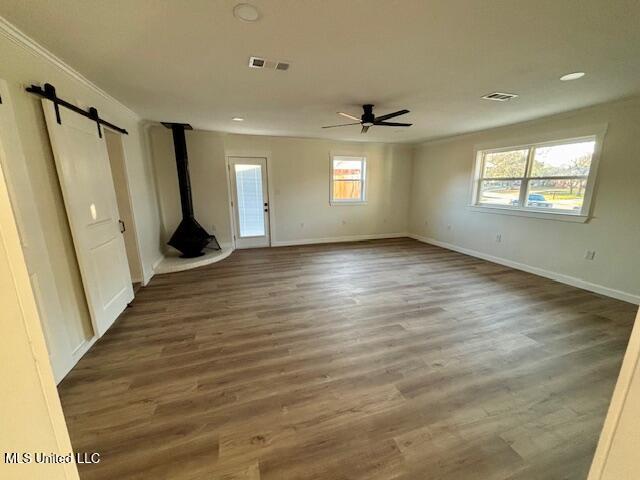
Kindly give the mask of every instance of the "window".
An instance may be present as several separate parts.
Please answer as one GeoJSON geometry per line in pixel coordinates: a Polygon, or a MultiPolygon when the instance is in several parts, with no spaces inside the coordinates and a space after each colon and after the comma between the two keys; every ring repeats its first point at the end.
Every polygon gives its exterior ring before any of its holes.
{"type": "Polygon", "coordinates": [[[587,215],[593,182],[594,169],[592,169],[596,140],[595,136],[576,139],[492,150],[482,150],[478,152],[475,179],[474,206],[500,208],[510,210],[575,215],[587,215]]]}
{"type": "Polygon", "coordinates": [[[356,204],[365,202],[366,184],[366,157],[342,156],[333,156],[331,167],[331,204],[356,204]]]}

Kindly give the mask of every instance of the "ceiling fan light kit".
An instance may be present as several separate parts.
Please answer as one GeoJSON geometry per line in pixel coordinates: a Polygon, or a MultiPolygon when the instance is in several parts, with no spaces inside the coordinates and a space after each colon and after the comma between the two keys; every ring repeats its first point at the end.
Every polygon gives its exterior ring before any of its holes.
{"type": "Polygon", "coordinates": [[[321,127],[324,128],[331,128],[354,125],[362,125],[361,134],[367,133],[370,127],[375,126],[409,127],[413,125],[410,123],[388,122],[387,120],[409,113],[409,110],[405,109],[376,117],[373,112],[374,105],[370,104],[366,104],[362,106],[363,110],[363,114],[359,119],[357,116],[342,112],[336,112],[340,115],[356,121],[352,123],[340,124],[321,127]]]}

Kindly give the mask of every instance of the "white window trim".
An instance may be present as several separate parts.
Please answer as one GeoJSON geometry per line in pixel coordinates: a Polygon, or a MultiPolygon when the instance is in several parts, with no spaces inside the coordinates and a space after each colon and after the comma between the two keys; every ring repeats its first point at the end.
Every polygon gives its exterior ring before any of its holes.
{"type": "Polygon", "coordinates": [[[607,124],[571,129],[559,131],[545,135],[538,135],[523,139],[482,144],[474,146],[473,173],[471,181],[471,198],[468,207],[471,211],[494,214],[501,214],[562,221],[585,223],[591,218],[594,191],[604,138],[607,128],[607,124]],[[595,146],[590,169],[585,190],[585,194],[581,211],[575,213],[567,210],[550,211],[528,207],[481,204],[477,202],[479,191],[479,182],[481,177],[482,159],[483,152],[493,152],[529,148],[542,145],[547,146],[569,143],[587,139],[595,139],[595,146]]]}
{"type": "Polygon", "coordinates": [[[331,152],[329,156],[330,176],[329,204],[332,206],[346,206],[367,205],[367,186],[368,182],[367,163],[367,158],[364,154],[348,153],[338,153],[331,152]],[[362,170],[363,174],[362,185],[362,192],[361,199],[355,200],[334,200],[333,188],[334,182],[333,173],[334,175],[333,162],[335,157],[343,157],[357,160],[362,162],[362,170]]]}

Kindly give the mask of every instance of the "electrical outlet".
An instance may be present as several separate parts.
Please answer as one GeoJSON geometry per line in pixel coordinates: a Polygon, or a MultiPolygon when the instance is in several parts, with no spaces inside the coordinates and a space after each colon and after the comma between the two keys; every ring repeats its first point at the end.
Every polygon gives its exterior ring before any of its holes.
{"type": "Polygon", "coordinates": [[[585,253],[585,254],[584,258],[588,260],[594,260],[596,252],[594,251],[587,250],[585,253]]]}
{"type": "Polygon", "coordinates": [[[496,235],[496,239],[495,239],[497,243],[501,243],[502,239],[502,235],[500,233],[496,235]]]}

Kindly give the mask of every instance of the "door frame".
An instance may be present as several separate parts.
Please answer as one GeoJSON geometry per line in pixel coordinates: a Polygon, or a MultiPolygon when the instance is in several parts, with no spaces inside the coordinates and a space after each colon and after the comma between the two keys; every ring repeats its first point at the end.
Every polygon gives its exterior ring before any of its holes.
{"type": "MultiPolygon", "coordinates": [[[[135,210],[133,206],[133,199],[131,193],[129,173],[127,166],[127,151],[125,147],[125,139],[123,134],[106,126],[103,126],[103,130],[108,130],[110,134],[117,135],[122,149],[122,168],[124,175],[125,184],[124,187],[126,192],[129,206],[132,225],[124,225],[127,230],[131,229],[133,235],[136,252],[138,267],[141,277],[138,281],[142,284],[144,284],[144,271],[142,261],[140,242],[137,225],[135,210]]],[[[112,171],[112,181],[114,184],[114,189],[116,186],[112,171]]],[[[135,283],[136,281],[132,275],[132,279],[135,283]]],[[[120,216],[123,215],[119,211],[120,216]]],[[[105,144],[106,142],[106,135],[105,137],[105,144]]]]}
{"type": "Polygon", "coordinates": [[[233,250],[237,249],[237,243],[238,229],[235,217],[233,203],[235,201],[233,193],[234,189],[232,184],[230,159],[237,157],[265,159],[266,165],[266,176],[267,192],[269,199],[268,217],[269,221],[269,244],[266,248],[272,247],[275,241],[275,229],[273,226],[274,213],[275,209],[274,194],[271,178],[272,177],[271,156],[270,152],[266,151],[255,151],[227,150],[225,153],[225,165],[227,180],[228,206],[231,230],[231,239],[233,250]]]}

